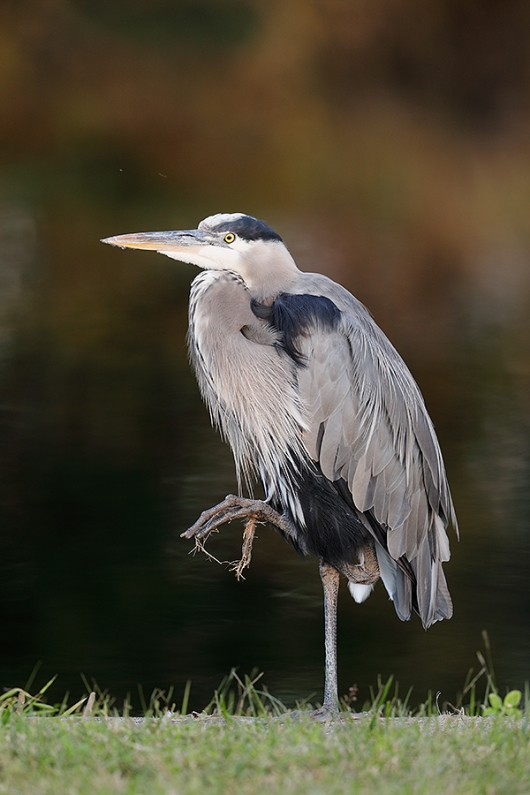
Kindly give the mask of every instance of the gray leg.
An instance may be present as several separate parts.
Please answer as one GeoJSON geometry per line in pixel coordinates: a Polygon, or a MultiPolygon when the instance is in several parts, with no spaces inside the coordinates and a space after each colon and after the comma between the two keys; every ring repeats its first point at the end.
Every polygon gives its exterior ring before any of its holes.
{"type": "Polygon", "coordinates": [[[321,559],[320,564],[320,574],[324,592],[325,643],[325,677],[324,700],[321,711],[328,713],[336,713],[338,709],[337,660],[337,608],[339,584],[339,571],[321,559]]]}

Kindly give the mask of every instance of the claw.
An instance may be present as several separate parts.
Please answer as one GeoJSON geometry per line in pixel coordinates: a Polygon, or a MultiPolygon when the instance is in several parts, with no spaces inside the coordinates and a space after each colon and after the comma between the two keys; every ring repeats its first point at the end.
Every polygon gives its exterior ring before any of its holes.
{"type": "Polygon", "coordinates": [[[250,566],[253,542],[254,541],[256,524],[258,523],[256,517],[250,516],[246,523],[243,535],[242,556],[240,560],[231,566],[230,571],[234,571],[237,580],[245,579],[242,573],[244,569],[250,566]]]}
{"type": "Polygon", "coordinates": [[[194,555],[197,551],[204,552],[209,558],[218,562],[216,558],[206,551],[204,544],[212,532],[217,532],[220,525],[235,519],[245,519],[246,521],[243,537],[242,555],[241,560],[233,564],[231,570],[235,571],[236,579],[243,579],[242,571],[250,565],[250,563],[256,524],[269,522],[287,534],[291,534],[292,530],[286,519],[265,502],[232,495],[228,495],[224,501],[210,509],[203,511],[197,521],[189,528],[181,534],[182,538],[195,539],[194,555]]]}
{"type": "Polygon", "coordinates": [[[191,550],[190,554],[194,555],[198,552],[202,552],[211,560],[222,566],[222,562],[220,561],[207,551],[202,540],[196,538],[195,547],[191,550]]]}

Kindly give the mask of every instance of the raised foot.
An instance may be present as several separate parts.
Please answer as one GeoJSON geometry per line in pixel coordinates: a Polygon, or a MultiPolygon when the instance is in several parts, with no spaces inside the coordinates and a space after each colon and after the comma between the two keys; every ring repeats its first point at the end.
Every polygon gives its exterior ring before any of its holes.
{"type": "Polygon", "coordinates": [[[240,497],[233,495],[228,495],[222,502],[210,509],[204,511],[196,522],[187,530],[180,535],[184,538],[204,539],[222,524],[237,519],[245,519],[270,523],[287,533],[291,533],[292,529],[287,521],[267,503],[263,501],[240,497]]]}
{"type": "Polygon", "coordinates": [[[181,538],[195,538],[195,551],[202,551],[212,558],[203,545],[212,532],[217,532],[217,528],[222,524],[237,519],[245,519],[245,527],[243,537],[242,558],[231,564],[230,570],[235,572],[236,579],[243,579],[242,571],[250,565],[252,548],[257,523],[269,522],[287,534],[291,533],[292,529],[284,517],[276,512],[267,502],[229,495],[221,503],[203,512],[199,518],[188,530],[181,534],[181,538]]]}

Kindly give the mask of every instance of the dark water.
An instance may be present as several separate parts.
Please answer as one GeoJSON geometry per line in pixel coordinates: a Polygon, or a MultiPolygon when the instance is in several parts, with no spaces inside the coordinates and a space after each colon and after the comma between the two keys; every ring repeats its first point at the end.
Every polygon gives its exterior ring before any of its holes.
{"type": "MultiPolygon", "coordinates": [[[[178,700],[187,680],[192,680],[191,708],[202,708],[224,675],[235,665],[242,674],[259,668],[273,694],[290,704],[307,697],[321,699],[323,668],[321,592],[316,560],[299,560],[272,530],[263,527],[256,542],[251,566],[244,583],[203,555],[189,556],[191,544],[178,536],[202,511],[236,488],[231,453],[212,430],[186,359],[185,340],[187,289],[194,270],[150,254],[103,249],[96,238],[113,230],[92,228],[79,253],[56,242],[42,251],[43,229],[36,226],[26,206],[6,203],[2,209],[3,359],[0,382],[2,532],[0,536],[0,679],[4,686],[23,685],[37,661],[42,661],[36,684],[58,673],[54,697],[82,692],[81,672],[122,699],[128,691],[135,702],[139,682],[145,691],[173,686],[178,700]]],[[[528,352],[522,329],[493,327],[477,336],[473,324],[461,329],[459,345],[435,368],[423,357],[411,362],[438,427],[461,527],[461,542],[452,539],[453,557],[446,570],[455,606],[455,617],[424,632],[418,621],[399,622],[381,584],[365,605],[355,605],[344,588],[340,602],[339,655],[341,693],[356,682],[365,696],[378,675],[394,674],[404,692],[412,684],[417,701],[430,689],[453,701],[481,644],[481,630],[489,631],[500,683],[520,687],[530,675],[530,604],[528,352]]],[[[234,524],[209,541],[210,551],[222,561],[239,558],[242,529],[234,524]]]]}

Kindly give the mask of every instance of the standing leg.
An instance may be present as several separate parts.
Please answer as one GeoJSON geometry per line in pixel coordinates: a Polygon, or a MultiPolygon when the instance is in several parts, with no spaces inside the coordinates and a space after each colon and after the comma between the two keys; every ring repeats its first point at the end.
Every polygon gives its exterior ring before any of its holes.
{"type": "Polygon", "coordinates": [[[323,711],[335,713],[338,711],[337,659],[337,608],[340,573],[332,566],[320,559],[320,574],[324,592],[325,643],[325,681],[323,711]]]}

